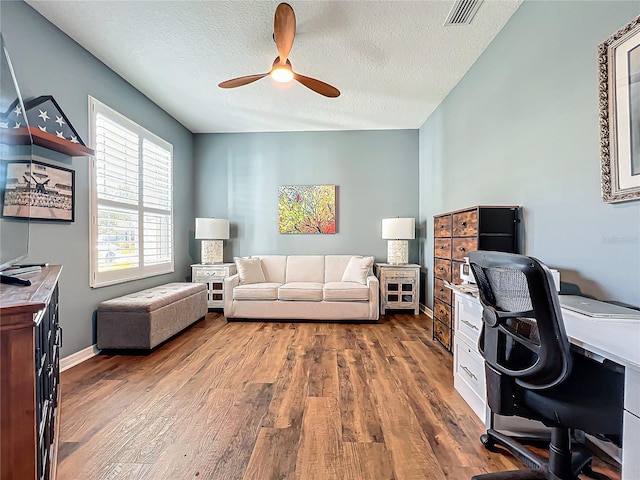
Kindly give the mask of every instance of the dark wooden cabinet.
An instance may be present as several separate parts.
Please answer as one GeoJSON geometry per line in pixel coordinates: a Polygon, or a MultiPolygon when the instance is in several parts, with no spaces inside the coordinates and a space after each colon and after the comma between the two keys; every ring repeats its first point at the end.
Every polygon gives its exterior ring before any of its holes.
{"type": "Polygon", "coordinates": [[[460,283],[460,266],[471,251],[482,250],[502,251],[514,253],[518,252],[517,231],[517,224],[519,220],[519,206],[477,206],[438,215],[434,217],[434,267],[433,290],[433,338],[439,341],[447,350],[451,351],[454,337],[453,322],[455,315],[452,291],[445,286],[445,281],[456,284],[460,283]]]}
{"type": "Polygon", "coordinates": [[[50,266],[21,277],[31,280],[32,286],[0,285],[0,447],[0,479],[5,480],[51,480],[55,478],[60,409],[59,371],[61,336],[58,311],[58,281],[62,266],[50,266]]]}

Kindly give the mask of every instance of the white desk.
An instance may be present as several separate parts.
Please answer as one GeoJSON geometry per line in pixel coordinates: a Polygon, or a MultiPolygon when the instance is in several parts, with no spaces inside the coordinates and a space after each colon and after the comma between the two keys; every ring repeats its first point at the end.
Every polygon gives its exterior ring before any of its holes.
{"type": "MultiPolygon", "coordinates": [[[[600,361],[607,359],[625,367],[625,379],[622,458],[622,480],[640,480],[640,436],[640,320],[594,318],[562,308],[565,329],[571,343],[582,350],[584,354],[600,361]]],[[[484,378],[475,378],[485,375],[472,365],[478,361],[477,338],[481,324],[481,308],[478,298],[452,287],[456,297],[455,320],[454,381],[456,388],[479,416],[485,404],[479,405],[478,401],[486,397],[484,378]],[[468,366],[461,362],[468,362],[468,366]]]]}
{"type": "Polygon", "coordinates": [[[625,367],[624,415],[623,420],[622,475],[622,480],[640,480],[640,458],[638,454],[640,450],[640,320],[596,318],[577,313],[563,308],[562,310],[565,329],[571,343],[583,349],[586,355],[601,360],[605,358],[625,367]]]}

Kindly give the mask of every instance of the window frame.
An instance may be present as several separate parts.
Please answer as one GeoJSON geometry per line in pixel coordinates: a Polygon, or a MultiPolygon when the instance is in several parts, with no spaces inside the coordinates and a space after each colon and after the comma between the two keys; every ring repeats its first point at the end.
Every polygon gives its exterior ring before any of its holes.
{"type": "MultiPolygon", "coordinates": [[[[113,122],[137,135],[139,148],[139,156],[138,201],[137,210],[139,217],[139,239],[140,245],[138,253],[139,262],[137,267],[103,272],[98,271],[99,254],[98,249],[98,209],[101,202],[98,196],[97,176],[98,172],[96,155],[90,156],[89,174],[90,178],[89,187],[89,203],[90,279],[90,287],[95,288],[127,282],[159,275],[169,274],[175,272],[175,237],[173,183],[175,178],[174,171],[173,145],[93,97],[89,95],[89,143],[91,148],[97,151],[97,127],[96,122],[98,113],[103,115],[113,122]],[[171,253],[169,261],[157,264],[144,265],[144,213],[157,213],[158,209],[144,206],[144,150],[143,146],[145,140],[168,151],[170,156],[171,194],[170,222],[171,226],[171,234],[170,239],[171,253]]],[[[105,204],[114,204],[113,201],[105,200],[105,204]]]]}

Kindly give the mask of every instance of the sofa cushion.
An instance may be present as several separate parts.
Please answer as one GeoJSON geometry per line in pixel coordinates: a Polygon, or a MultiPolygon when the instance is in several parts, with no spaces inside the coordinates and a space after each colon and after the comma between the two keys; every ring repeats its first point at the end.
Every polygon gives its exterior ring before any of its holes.
{"type": "Polygon", "coordinates": [[[342,282],[355,282],[361,284],[366,284],[366,279],[373,264],[374,258],[372,257],[358,257],[354,256],[349,260],[342,277],[342,282]]]}
{"type": "Polygon", "coordinates": [[[233,300],[278,300],[278,288],[282,285],[279,283],[256,283],[254,284],[240,285],[235,287],[233,290],[233,300]]]}
{"type": "Polygon", "coordinates": [[[262,269],[261,259],[257,258],[250,258],[234,257],[234,261],[236,265],[241,285],[253,284],[266,282],[266,279],[262,269]]]}
{"type": "Polygon", "coordinates": [[[334,282],[341,282],[343,274],[348,263],[352,256],[353,255],[325,255],[325,276],[324,281],[325,283],[334,282]]]}
{"type": "Polygon", "coordinates": [[[315,282],[288,282],[278,288],[278,299],[288,301],[288,300],[295,301],[322,301],[323,297],[323,284],[315,282]]]}
{"type": "Polygon", "coordinates": [[[292,255],[287,257],[286,274],[286,283],[295,282],[308,282],[325,283],[324,270],[325,266],[324,261],[324,256],[314,255],[292,255]]]}
{"type": "Polygon", "coordinates": [[[266,278],[266,281],[270,283],[278,283],[285,284],[285,272],[287,261],[287,255],[259,255],[253,257],[260,258],[262,263],[262,268],[266,278]]]}
{"type": "Polygon", "coordinates": [[[367,286],[354,282],[330,282],[324,285],[323,294],[324,301],[369,301],[369,289],[367,286]]]}

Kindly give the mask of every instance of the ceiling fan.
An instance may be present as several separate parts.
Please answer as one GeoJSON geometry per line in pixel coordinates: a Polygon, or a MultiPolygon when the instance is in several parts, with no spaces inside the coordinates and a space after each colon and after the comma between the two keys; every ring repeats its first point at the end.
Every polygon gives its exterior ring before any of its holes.
{"type": "Polygon", "coordinates": [[[281,83],[286,83],[295,80],[311,90],[324,96],[334,98],[340,96],[340,91],[336,88],[326,83],[319,80],[301,75],[293,71],[291,63],[288,58],[290,52],[293,44],[296,28],[296,21],[294,12],[291,6],[286,3],[280,3],[276,9],[274,21],[274,38],[277,48],[279,56],[276,58],[270,71],[266,73],[254,75],[245,76],[221,82],[218,86],[222,88],[233,88],[249,84],[269,75],[274,80],[281,83]]]}

